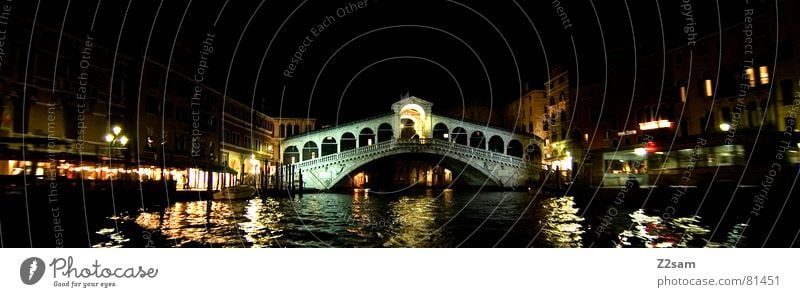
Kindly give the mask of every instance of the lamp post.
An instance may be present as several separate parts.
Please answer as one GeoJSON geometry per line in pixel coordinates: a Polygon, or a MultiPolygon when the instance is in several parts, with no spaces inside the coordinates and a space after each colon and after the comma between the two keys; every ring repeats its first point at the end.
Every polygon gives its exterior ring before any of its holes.
{"type": "MultiPolygon", "coordinates": [[[[107,143],[108,143],[109,147],[109,158],[113,157],[111,156],[112,148],[119,149],[125,149],[129,139],[126,135],[122,134],[121,135],[122,129],[120,126],[116,125],[111,129],[111,133],[106,134],[104,138],[107,143]]],[[[128,160],[127,155],[126,154],[123,166],[125,166],[128,160]]]]}
{"type": "Polygon", "coordinates": [[[116,145],[114,144],[118,144],[120,148],[124,148],[128,142],[129,140],[127,136],[125,135],[121,135],[122,129],[121,127],[117,125],[112,128],[112,133],[106,134],[105,136],[105,140],[109,145],[110,147],[116,145]]]}

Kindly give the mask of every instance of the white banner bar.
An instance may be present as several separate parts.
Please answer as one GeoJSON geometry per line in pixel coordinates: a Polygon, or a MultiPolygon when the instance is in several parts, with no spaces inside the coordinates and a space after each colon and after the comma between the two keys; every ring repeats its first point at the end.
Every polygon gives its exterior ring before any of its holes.
{"type": "Polygon", "coordinates": [[[261,296],[434,296],[510,296],[546,294],[613,296],[673,296],[681,294],[719,296],[751,296],[758,293],[767,296],[798,296],[797,281],[800,261],[796,250],[784,249],[468,249],[152,249],[5,249],[0,252],[0,291],[2,296],[42,296],[49,293],[64,296],[130,296],[179,294],[183,296],[233,296],[256,293],[261,296]]]}

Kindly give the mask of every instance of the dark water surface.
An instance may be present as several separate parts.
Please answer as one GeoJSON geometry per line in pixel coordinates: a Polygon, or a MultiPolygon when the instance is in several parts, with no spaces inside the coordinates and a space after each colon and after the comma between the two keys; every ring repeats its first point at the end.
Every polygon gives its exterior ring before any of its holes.
{"type": "MultiPolygon", "coordinates": [[[[712,195],[701,204],[699,198],[673,205],[663,193],[650,198],[645,208],[641,208],[646,195],[630,196],[624,201],[617,200],[613,190],[594,196],[556,197],[525,192],[487,192],[464,190],[417,190],[400,194],[354,193],[331,193],[309,194],[293,198],[257,198],[246,200],[173,202],[164,207],[128,207],[122,202],[129,198],[116,197],[116,204],[109,196],[87,197],[84,205],[82,197],[62,196],[57,214],[51,205],[34,198],[28,200],[29,220],[23,198],[4,198],[0,212],[3,247],[42,247],[57,246],[59,237],[67,247],[434,247],[760,247],[767,241],[766,246],[789,247],[795,242],[800,222],[796,218],[796,203],[789,203],[778,220],[778,210],[756,216],[748,215],[752,204],[747,196],[731,200],[728,195],[712,195]],[[663,215],[669,205],[677,207],[675,214],[663,215]],[[27,220],[32,231],[28,237],[27,220]]],[[[777,206],[784,201],[774,200],[777,206]]]]}
{"type": "MultiPolygon", "coordinates": [[[[617,205],[613,199],[595,198],[587,212],[588,200],[571,197],[550,197],[523,192],[423,191],[412,194],[379,195],[372,193],[339,194],[332,193],[309,194],[293,199],[258,198],[249,200],[204,202],[179,202],[163,210],[125,213],[117,221],[121,232],[114,232],[115,225],[107,224],[105,231],[118,237],[96,244],[100,246],[144,246],[275,247],[728,247],[761,246],[774,220],[766,219],[760,226],[753,226],[755,220],[742,215],[748,211],[732,206],[721,221],[720,207],[711,207],[695,216],[696,207],[686,207],[686,211],[669,216],[663,215],[664,209],[656,203],[649,209],[630,208],[641,201],[632,201],[625,205],[617,205]]],[[[723,204],[716,201],[708,200],[716,205],[723,204]]]]}

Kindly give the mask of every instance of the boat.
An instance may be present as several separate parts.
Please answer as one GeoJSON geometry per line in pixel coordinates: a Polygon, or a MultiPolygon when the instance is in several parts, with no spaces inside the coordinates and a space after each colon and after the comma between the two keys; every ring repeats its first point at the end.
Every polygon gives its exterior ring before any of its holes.
{"type": "Polygon", "coordinates": [[[238,185],[236,186],[223,188],[222,191],[218,192],[214,194],[214,199],[245,199],[255,197],[257,192],[256,188],[250,185],[238,185]]]}

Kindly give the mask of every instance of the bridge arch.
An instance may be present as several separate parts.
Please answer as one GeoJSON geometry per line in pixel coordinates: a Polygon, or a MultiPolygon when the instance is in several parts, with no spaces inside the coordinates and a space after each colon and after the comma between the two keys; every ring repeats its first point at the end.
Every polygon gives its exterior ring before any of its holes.
{"type": "Polygon", "coordinates": [[[426,119],[427,115],[425,109],[420,105],[416,103],[409,103],[402,106],[399,111],[398,114],[401,126],[400,127],[400,139],[417,139],[424,135],[427,128],[426,125],[426,119]]]}
{"type": "Polygon", "coordinates": [[[499,136],[498,135],[494,135],[489,138],[488,146],[488,150],[494,152],[501,153],[505,153],[504,143],[503,139],[499,136]]]}
{"type": "Polygon", "coordinates": [[[342,152],[354,149],[357,147],[357,140],[353,133],[349,132],[344,132],[346,133],[343,133],[340,139],[340,152],[342,152]]]}
{"type": "Polygon", "coordinates": [[[372,129],[368,128],[364,128],[360,131],[358,141],[358,146],[361,147],[371,145],[375,143],[375,134],[372,129]]]}
{"type": "Polygon", "coordinates": [[[319,156],[319,153],[317,144],[313,141],[308,141],[304,144],[302,154],[302,161],[309,160],[313,159],[319,156]]]}
{"type": "Polygon", "coordinates": [[[377,142],[381,142],[390,140],[393,136],[394,135],[394,131],[392,127],[389,123],[381,123],[378,127],[377,142]]]}
{"type": "Polygon", "coordinates": [[[290,164],[301,161],[300,160],[300,153],[297,147],[295,146],[290,146],[285,149],[283,156],[284,156],[284,160],[283,160],[285,164],[290,164]]]}
{"type": "Polygon", "coordinates": [[[450,137],[448,128],[446,124],[440,122],[433,126],[433,138],[436,139],[446,140],[450,137]]]}
{"type": "Polygon", "coordinates": [[[454,143],[465,145],[468,145],[468,142],[467,133],[465,129],[461,127],[456,127],[453,129],[452,136],[451,134],[454,143]]]}
{"type": "Polygon", "coordinates": [[[506,151],[507,154],[511,156],[521,158],[523,157],[523,153],[522,146],[521,142],[515,139],[513,139],[509,141],[506,151]]]}
{"type": "Polygon", "coordinates": [[[482,131],[476,130],[478,131],[475,131],[470,135],[469,144],[472,147],[483,149],[486,149],[486,140],[484,135],[482,131]]]}
{"type": "Polygon", "coordinates": [[[321,155],[319,156],[325,156],[334,154],[338,153],[338,146],[335,138],[331,136],[327,136],[322,140],[321,149],[321,155]]]}
{"type": "Polygon", "coordinates": [[[529,144],[526,149],[526,153],[525,158],[535,164],[539,164],[542,163],[542,153],[541,149],[538,145],[534,144],[529,144]]]}
{"type": "Polygon", "coordinates": [[[456,146],[449,142],[440,140],[426,139],[419,142],[410,142],[398,140],[376,144],[374,148],[367,149],[365,154],[348,155],[346,159],[331,158],[331,156],[305,161],[299,164],[305,187],[317,189],[329,189],[336,186],[349,175],[363,168],[369,164],[393,158],[406,161],[411,155],[416,160],[427,160],[451,170],[457,178],[470,185],[498,186],[505,187],[517,185],[524,180],[524,167],[522,160],[504,155],[464,146],[456,146]]]}
{"type": "MultiPolygon", "coordinates": [[[[324,189],[330,186],[331,179],[340,177],[340,171],[364,160],[368,162],[398,151],[413,154],[432,154],[441,157],[455,157],[476,170],[497,170],[501,173],[500,177],[492,176],[493,180],[513,180],[512,175],[524,171],[525,159],[540,163],[543,158],[541,140],[530,134],[516,134],[512,131],[500,128],[468,122],[445,115],[431,113],[429,102],[411,96],[392,105],[392,113],[377,117],[315,131],[302,132],[302,127],[294,127],[294,123],[284,126],[286,137],[281,143],[282,160],[286,163],[297,163],[297,174],[303,174],[303,180],[307,188],[324,189]],[[403,122],[411,129],[404,135],[402,134],[403,122]],[[528,144],[534,144],[531,149],[528,153],[528,144]],[[419,141],[407,141],[417,137],[419,141]],[[413,104],[422,106],[412,108],[413,104]]],[[[368,166],[380,166],[379,162],[368,166]]],[[[510,186],[504,182],[503,186],[510,186]]]]}

